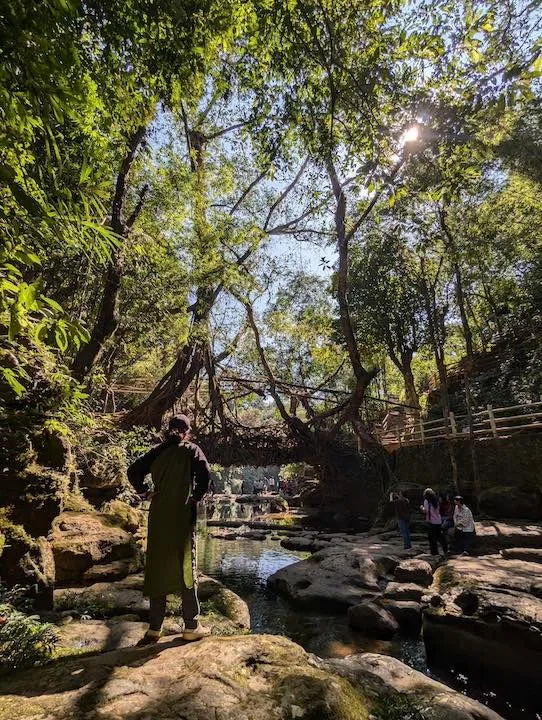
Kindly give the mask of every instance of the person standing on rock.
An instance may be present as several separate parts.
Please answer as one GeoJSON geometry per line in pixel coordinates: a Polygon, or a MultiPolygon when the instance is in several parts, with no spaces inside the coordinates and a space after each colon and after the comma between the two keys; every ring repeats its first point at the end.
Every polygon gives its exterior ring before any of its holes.
{"type": "Polygon", "coordinates": [[[457,496],[454,498],[455,506],[454,515],[455,537],[455,546],[457,554],[469,555],[475,538],[475,525],[472,511],[464,504],[464,500],[462,496],[457,496]]]}
{"type": "Polygon", "coordinates": [[[439,509],[439,500],[437,495],[431,488],[427,488],[423,494],[424,501],[420,509],[424,513],[427,525],[429,542],[430,546],[430,551],[432,555],[439,555],[438,544],[441,545],[444,553],[448,553],[448,545],[446,537],[442,532],[442,520],[439,509]]]}
{"type": "Polygon", "coordinates": [[[188,441],[190,423],[186,415],[178,415],[170,420],[165,441],[154,447],[134,462],[128,469],[128,479],[140,496],[146,496],[151,499],[148,523],[148,533],[144,588],[144,594],[150,598],[149,629],[137,646],[155,643],[160,637],[166,610],[166,596],[172,594],[181,594],[184,625],[183,640],[198,640],[210,634],[210,630],[200,624],[197,591],[196,556],[196,526],[197,504],[207,492],[210,480],[210,469],[204,454],[198,446],[188,441]],[[147,494],[144,479],[150,473],[152,477],[153,491],[147,494]]]}
{"type": "Polygon", "coordinates": [[[392,493],[390,496],[390,501],[393,502],[399,530],[403,539],[404,549],[411,549],[410,524],[410,505],[408,500],[400,491],[397,493],[392,493]]]}

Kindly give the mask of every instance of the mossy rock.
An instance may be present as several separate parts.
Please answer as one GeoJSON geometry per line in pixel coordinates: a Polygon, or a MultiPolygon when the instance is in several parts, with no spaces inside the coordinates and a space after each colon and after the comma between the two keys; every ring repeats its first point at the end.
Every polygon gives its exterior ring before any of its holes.
{"type": "Polygon", "coordinates": [[[133,533],[137,532],[145,523],[145,516],[143,512],[131,506],[127,503],[118,499],[107,502],[102,507],[100,511],[110,518],[112,522],[128,532],[133,533]]]}
{"type": "Polygon", "coordinates": [[[0,516],[0,534],[3,540],[3,547],[0,556],[0,576],[9,586],[18,585],[29,588],[28,594],[35,602],[37,608],[53,608],[53,591],[55,579],[55,568],[51,549],[45,538],[34,539],[27,533],[23,527],[10,521],[4,512],[0,516]]]}

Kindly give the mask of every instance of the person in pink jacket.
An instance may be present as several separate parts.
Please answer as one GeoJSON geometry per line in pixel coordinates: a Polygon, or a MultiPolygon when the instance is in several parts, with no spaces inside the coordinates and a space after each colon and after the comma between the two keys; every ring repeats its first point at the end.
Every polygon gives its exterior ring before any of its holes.
{"type": "Polygon", "coordinates": [[[430,551],[432,555],[439,555],[438,544],[442,545],[443,553],[448,553],[448,545],[446,537],[442,532],[442,520],[439,509],[439,498],[432,488],[427,488],[424,492],[423,496],[424,500],[423,505],[419,508],[424,514],[427,525],[429,542],[430,546],[430,551]]]}

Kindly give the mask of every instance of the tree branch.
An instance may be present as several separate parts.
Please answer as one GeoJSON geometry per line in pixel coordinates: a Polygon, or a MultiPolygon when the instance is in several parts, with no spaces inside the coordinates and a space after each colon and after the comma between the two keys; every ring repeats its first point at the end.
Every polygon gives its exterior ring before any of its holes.
{"type": "Polygon", "coordinates": [[[263,230],[267,231],[271,217],[276,208],[281,204],[296,185],[304,173],[309,161],[309,157],[307,157],[303,163],[292,181],[285,189],[277,199],[271,206],[263,226],[263,230]]]}
{"type": "Polygon", "coordinates": [[[126,222],[126,228],[131,229],[139,216],[141,212],[144,205],[145,200],[149,190],[149,185],[145,184],[140,191],[138,200],[134,209],[128,218],[126,222]]]}
{"type": "Polygon", "coordinates": [[[137,151],[145,136],[146,132],[146,126],[139,126],[129,139],[127,152],[123,159],[119,173],[117,177],[113,199],[111,217],[111,228],[119,235],[123,235],[125,231],[125,227],[122,219],[122,215],[127,189],[127,184],[128,176],[132,167],[137,151]]]}

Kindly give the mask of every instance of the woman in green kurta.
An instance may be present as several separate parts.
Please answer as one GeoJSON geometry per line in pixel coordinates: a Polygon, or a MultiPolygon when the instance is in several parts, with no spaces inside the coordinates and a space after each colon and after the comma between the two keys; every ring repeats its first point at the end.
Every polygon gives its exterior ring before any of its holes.
{"type": "Polygon", "coordinates": [[[149,514],[147,548],[144,587],[144,594],[150,598],[149,629],[140,644],[155,642],[160,636],[166,609],[166,595],[181,594],[184,625],[183,639],[193,640],[209,635],[209,630],[199,623],[199,605],[197,596],[196,553],[195,535],[197,502],[202,499],[209,486],[209,467],[204,454],[198,446],[187,441],[190,424],[187,416],[181,415],[170,419],[167,439],[136,460],[128,469],[128,479],[140,495],[146,495],[144,480],[147,474],[151,473],[153,484],[149,514]]]}

